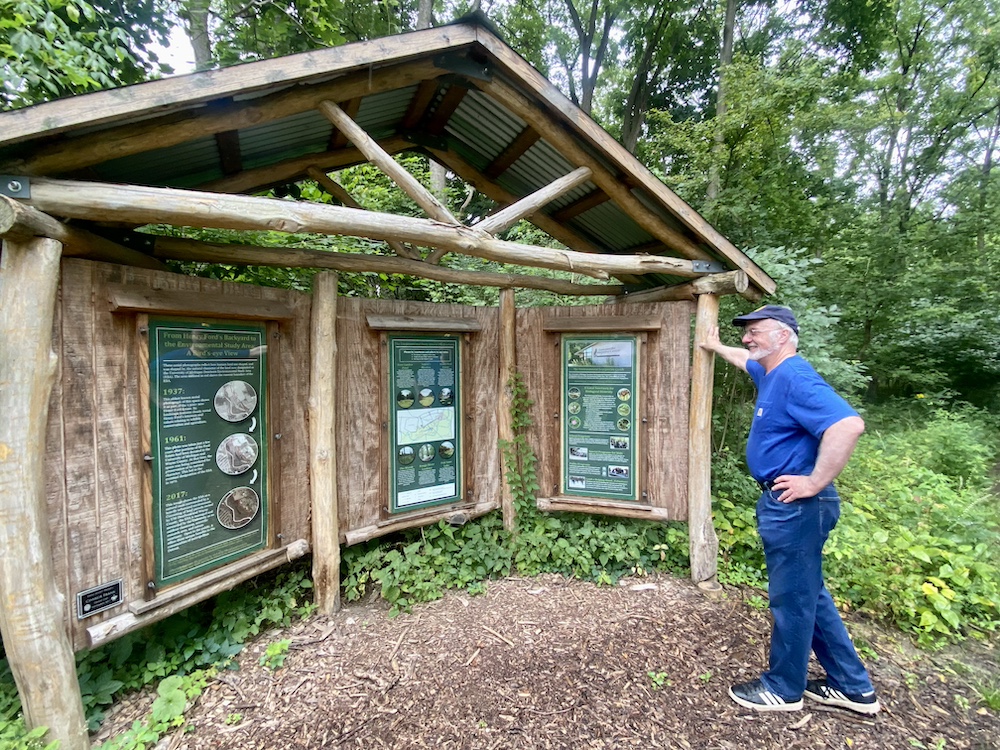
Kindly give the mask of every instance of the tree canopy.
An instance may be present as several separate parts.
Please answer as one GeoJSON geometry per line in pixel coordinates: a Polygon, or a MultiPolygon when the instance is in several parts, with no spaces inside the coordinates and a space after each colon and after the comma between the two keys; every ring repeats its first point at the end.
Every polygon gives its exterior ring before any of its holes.
{"type": "MultiPolygon", "coordinates": [[[[1000,178],[994,168],[1000,146],[1000,42],[997,31],[1000,0],[869,0],[802,0],[786,3],[761,0],[491,0],[480,5],[510,44],[739,246],[749,249],[781,283],[777,300],[796,304],[807,321],[802,341],[822,344],[823,357],[872,399],[931,393],[1000,408],[1000,233],[1000,178]]],[[[169,29],[181,25],[192,37],[201,67],[220,66],[412,30],[418,23],[418,0],[366,4],[332,0],[91,0],[0,0],[0,42],[4,63],[4,109],[165,74],[154,51],[169,29]]],[[[473,3],[439,0],[432,6],[434,23],[448,22],[468,12],[473,3]]],[[[447,195],[456,209],[485,210],[454,177],[447,195]]],[[[372,208],[399,201],[391,187],[363,196],[372,208]]],[[[441,295],[417,286],[406,294],[441,295]]]]}

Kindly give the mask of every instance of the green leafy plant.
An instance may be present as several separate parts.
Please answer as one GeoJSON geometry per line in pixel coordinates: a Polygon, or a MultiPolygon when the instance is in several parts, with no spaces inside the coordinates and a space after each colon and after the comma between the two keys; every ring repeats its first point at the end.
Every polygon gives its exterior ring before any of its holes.
{"type": "Polygon", "coordinates": [[[288,655],[289,648],[292,640],[284,639],[267,645],[265,652],[259,659],[259,663],[269,669],[275,671],[281,667],[288,655]]]}
{"type": "Polygon", "coordinates": [[[647,671],[647,675],[650,679],[654,690],[662,689],[663,687],[672,685],[672,681],[668,679],[668,676],[666,672],[651,671],[647,671]]]}

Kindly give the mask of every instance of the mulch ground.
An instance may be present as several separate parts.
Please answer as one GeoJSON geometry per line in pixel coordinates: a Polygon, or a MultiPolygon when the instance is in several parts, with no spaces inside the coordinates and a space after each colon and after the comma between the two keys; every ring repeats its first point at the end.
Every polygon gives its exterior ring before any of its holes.
{"type": "MultiPolygon", "coordinates": [[[[728,685],[756,677],[766,663],[769,617],[737,588],[710,599],[688,582],[664,576],[631,581],[609,588],[554,576],[493,581],[483,597],[457,592],[391,620],[379,599],[348,605],[333,617],[314,616],[285,630],[273,631],[247,647],[239,659],[240,669],[221,674],[186,713],[188,728],[162,740],[157,750],[344,748],[572,748],[696,748],[700,750],[760,748],[937,748],[950,750],[1000,748],[1000,715],[979,705],[972,685],[1000,677],[997,653],[982,645],[951,654],[916,652],[903,637],[858,621],[848,623],[857,641],[865,640],[867,660],[885,710],[873,719],[808,703],[800,712],[760,714],[739,707],[727,696],[728,685]],[[293,641],[283,666],[274,672],[259,663],[268,643],[283,639],[293,641]]],[[[120,703],[94,741],[116,736],[147,711],[151,697],[140,694],[120,703]]]]}

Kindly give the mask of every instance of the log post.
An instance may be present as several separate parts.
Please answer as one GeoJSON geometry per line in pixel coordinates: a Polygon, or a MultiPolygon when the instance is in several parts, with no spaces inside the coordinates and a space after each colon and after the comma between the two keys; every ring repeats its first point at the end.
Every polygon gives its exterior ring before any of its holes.
{"type": "MultiPolygon", "coordinates": [[[[498,401],[497,412],[498,438],[511,447],[515,438],[513,429],[511,409],[513,397],[511,381],[516,371],[516,313],[514,289],[506,288],[500,291],[499,374],[499,392],[501,396],[498,401]]],[[[504,528],[513,533],[515,529],[516,515],[511,488],[506,478],[509,471],[517,470],[518,466],[509,466],[502,453],[501,468],[503,476],[501,482],[501,504],[504,528]]]]}
{"type": "Polygon", "coordinates": [[[704,340],[710,327],[718,325],[719,299],[716,295],[704,294],[698,297],[692,358],[690,422],[688,501],[689,544],[691,576],[693,583],[714,582],[717,574],[718,541],[712,521],[711,483],[712,423],[712,401],[714,377],[714,354],[700,348],[699,343],[704,340]]]}
{"type": "Polygon", "coordinates": [[[336,325],[337,303],[337,273],[323,272],[315,277],[312,303],[310,392],[308,405],[310,438],[310,465],[313,541],[313,576],[316,602],[321,613],[328,615],[340,610],[340,557],[338,500],[336,476],[337,462],[334,429],[336,409],[336,374],[337,352],[336,325]]]}
{"type": "Polygon", "coordinates": [[[90,747],[72,648],[64,621],[65,595],[56,588],[47,519],[44,471],[45,439],[49,401],[57,370],[58,357],[50,348],[62,245],[51,239],[34,239],[21,242],[5,240],[0,265],[0,415],[0,587],[0,630],[18,690],[27,728],[48,727],[45,743],[58,739],[63,750],[86,750],[90,747]]]}

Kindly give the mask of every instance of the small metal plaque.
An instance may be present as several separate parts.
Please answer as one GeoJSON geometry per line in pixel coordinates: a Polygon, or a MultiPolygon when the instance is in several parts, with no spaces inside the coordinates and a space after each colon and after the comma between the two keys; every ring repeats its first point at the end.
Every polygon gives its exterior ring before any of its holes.
{"type": "Polygon", "coordinates": [[[77,615],[79,621],[95,614],[122,604],[123,600],[123,592],[122,588],[123,578],[113,582],[105,584],[77,593],[77,615]]]}

